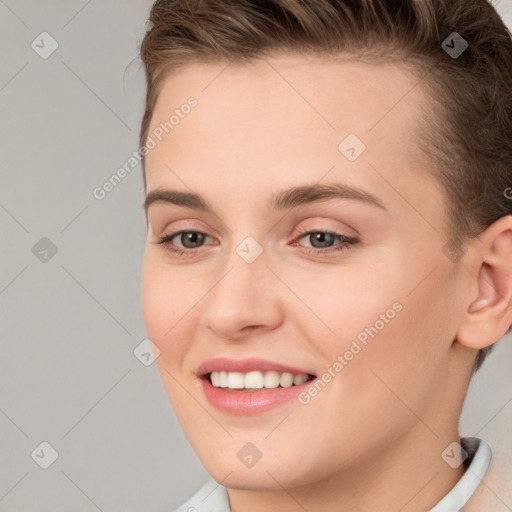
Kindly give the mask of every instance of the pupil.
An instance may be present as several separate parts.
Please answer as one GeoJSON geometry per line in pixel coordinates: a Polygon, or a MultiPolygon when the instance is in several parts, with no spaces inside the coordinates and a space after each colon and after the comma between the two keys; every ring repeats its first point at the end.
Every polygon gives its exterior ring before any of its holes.
{"type": "MultiPolygon", "coordinates": [[[[328,233],[318,232],[311,235],[312,237],[312,241],[318,242],[321,244],[320,247],[327,247],[331,244],[332,240],[332,235],[328,233]]],[[[315,243],[312,243],[313,246],[316,247],[315,243]]]]}
{"type": "Polygon", "coordinates": [[[201,241],[202,237],[202,233],[193,232],[190,232],[182,234],[182,239],[181,241],[184,246],[190,248],[195,248],[194,244],[201,241]],[[188,245],[189,242],[191,242],[192,246],[188,245]]]}

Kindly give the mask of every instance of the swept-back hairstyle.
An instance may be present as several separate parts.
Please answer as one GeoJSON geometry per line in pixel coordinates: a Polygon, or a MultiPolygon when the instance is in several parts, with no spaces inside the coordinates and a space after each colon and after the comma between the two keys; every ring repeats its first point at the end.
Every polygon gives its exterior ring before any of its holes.
{"type": "MultiPolygon", "coordinates": [[[[230,61],[240,63],[282,52],[334,57],[344,55],[371,63],[395,62],[415,76],[431,101],[431,108],[422,113],[421,133],[414,134],[419,149],[432,164],[430,173],[441,183],[448,206],[449,220],[446,232],[450,253],[457,262],[464,252],[464,243],[477,236],[496,220],[512,213],[512,35],[489,0],[158,0],[151,8],[148,28],[141,45],[140,52],[147,79],[146,104],[140,131],[140,145],[144,147],[155,104],[165,78],[181,67],[197,62],[230,61]],[[456,31],[469,46],[458,56],[445,50],[456,44],[449,38],[456,31]]],[[[492,347],[478,351],[473,370],[477,372],[492,347]]],[[[146,182],[143,156],[144,186],[146,182]]]]}

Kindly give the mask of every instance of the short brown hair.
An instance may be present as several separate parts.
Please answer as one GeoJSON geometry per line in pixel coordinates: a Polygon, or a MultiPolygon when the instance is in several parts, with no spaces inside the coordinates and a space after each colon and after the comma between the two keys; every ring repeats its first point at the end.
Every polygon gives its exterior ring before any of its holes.
{"type": "MultiPolygon", "coordinates": [[[[464,242],[477,236],[499,218],[512,214],[512,197],[505,192],[512,186],[512,35],[489,0],[157,0],[151,8],[149,26],[141,45],[140,52],[147,79],[146,104],[140,131],[141,148],[146,143],[149,126],[158,95],[165,78],[179,68],[194,62],[234,61],[245,62],[281,51],[314,55],[351,55],[372,63],[397,62],[420,79],[432,102],[431,111],[423,113],[421,134],[416,136],[418,147],[433,165],[432,174],[443,184],[449,209],[448,227],[446,231],[450,254],[464,254],[464,242]],[[449,38],[455,31],[469,45],[459,56],[450,55],[441,43],[455,44],[449,38]]],[[[473,370],[477,371],[494,345],[478,351],[473,370]]],[[[146,189],[145,160],[143,156],[144,185],[146,189]]]]}

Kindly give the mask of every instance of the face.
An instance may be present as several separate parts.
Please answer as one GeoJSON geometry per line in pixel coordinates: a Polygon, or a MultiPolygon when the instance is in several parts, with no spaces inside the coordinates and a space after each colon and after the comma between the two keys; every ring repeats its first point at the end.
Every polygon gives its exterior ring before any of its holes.
{"type": "Polygon", "coordinates": [[[440,186],[429,174],[428,161],[418,154],[413,134],[420,133],[420,112],[428,102],[414,78],[398,67],[287,56],[241,65],[223,63],[190,65],[167,79],[160,94],[148,132],[155,143],[146,158],[147,196],[155,198],[156,191],[165,191],[147,205],[148,233],[142,279],[143,312],[148,336],[161,352],[156,362],[168,396],[188,440],[211,476],[231,488],[270,489],[308,484],[363,464],[408,435],[424,441],[433,435],[425,428],[418,429],[417,415],[435,429],[447,429],[443,422],[456,422],[457,410],[440,418],[433,406],[443,407],[451,377],[445,373],[457,327],[455,310],[466,292],[458,283],[459,269],[443,252],[446,209],[440,186]],[[179,119],[166,134],[161,127],[174,113],[179,119]]]}

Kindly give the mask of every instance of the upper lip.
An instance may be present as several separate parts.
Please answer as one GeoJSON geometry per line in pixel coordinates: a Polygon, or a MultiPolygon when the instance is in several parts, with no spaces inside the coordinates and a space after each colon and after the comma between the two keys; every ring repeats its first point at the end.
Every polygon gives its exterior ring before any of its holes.
{"type": "Polygon", "coordinates": [[[251,371],[267,371],[288,372],[295,375],[302,374],[314,375],[312,372],[283,364],[267,360],[255,358],[244,359],[214,358],[204,362],[198,367],[196,372],[198,376],[203,376],[214,371],[222,371],[247,373],[251,371]]]}

